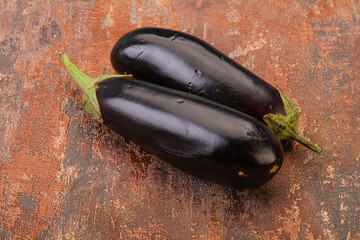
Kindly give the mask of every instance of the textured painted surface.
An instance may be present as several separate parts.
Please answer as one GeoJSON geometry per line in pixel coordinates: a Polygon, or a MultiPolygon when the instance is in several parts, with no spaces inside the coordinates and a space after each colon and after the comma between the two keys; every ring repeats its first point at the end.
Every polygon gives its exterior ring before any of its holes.
{"type": "Polygon", "coordinates": [[[259,0],[230,1],[200,0],[196,1],[160,0],[103,1],[93,0],[42,1],[0,0],[0,233],[0,239],[323,239],[360,239],[360,22],[360,1],[310,0],[286,1],[259,0]],[[204,182],[180,172],[96,123],[82,109],[80,92],[65,71],[58,58],[58,53],[65,50],[85,73],[94,77],[104,73],[113,73],[109,59],[110,51],[117,38],[130,30],[146,26],[157,26],[185,31],[204,39],[272,84],[277,83],[294,101],[301,111],[300,127],[304,135],[324,148],[325,152],[320,156],[296,144],[286,155],[285,163],[279,174],[267,184],[257,189],[241,192],[204,182]]]}

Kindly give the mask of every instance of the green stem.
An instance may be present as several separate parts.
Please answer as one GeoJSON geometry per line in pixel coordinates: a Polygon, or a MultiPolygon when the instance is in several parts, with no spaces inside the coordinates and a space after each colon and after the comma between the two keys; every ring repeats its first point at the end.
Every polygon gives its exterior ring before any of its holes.
{"type": "Polygon", "coordinates": [[[279,140],[284,140],[291,139],[296,141],[300,143],[310,149],[318,153],[322,153],[323,150],[319,147],[306,139],[302,136],[298,128],[299,112],[297,108],[290,98],[288,97],[279,89],[279,93],[283,101],[286,115],[278,114],[268,114],[263,117],[264,121],[275,134],[279,140]]]}
{"type": "Polygon", "coordinates": [[[323,149],[312,143],[301,135],[302,134],[297,134],[299,135],[294,135],[292,138],[298,142],[302,144],[312,150],[316,152],[321,154],[323,151],[323,149]]]}
{"type": "Polygon", "coordinates": [[[87,75],[78,69],[77,67],[65,53],[60,53],[59,55],[62,61],[70,75],[83,92],[82,100],[85,110],[93,116],[97,121],[102,122],[102,118],[100,109],[96,94],[96,83],[97,83],[106,79],[113,78],[132,78],[132,75],[102,75],[95,79],[87,75]]]}
{"type": "Polygon", "coordinates": [[[73,79],[83,92],[86,92],[87,89],[95,84],[95,79],[87,75],[80,70],[78,68],[65,53],[60,53],[59,55],[68,72],[73,79]]]}

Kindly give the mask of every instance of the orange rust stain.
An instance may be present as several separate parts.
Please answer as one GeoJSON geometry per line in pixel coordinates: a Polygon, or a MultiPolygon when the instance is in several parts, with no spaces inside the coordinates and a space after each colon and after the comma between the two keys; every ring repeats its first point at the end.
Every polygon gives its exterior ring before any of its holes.
{"type": "MultiPolygon", "coordinates": [[[[14,237],[20,237],[35,238],[49,228],[60,204],[60,196],[65,190],[65,183],[57,178],[65,152],[69,119],[61,107],[61,103],[67,101],[64,92],[65,82],[60,78],[62,69],[58,57],[59,49],[64,48],[64,44],[58,39],[66,39],[68,43],[75,43],[76,40],[72,39],[71,34],[74,30],[69,27],[70,31],[57,29],[50,33],[51,24],[59,21],[54,17],[42,18],[33,11],[41,11],[44,7],[33,4],[32,9],[22,12],[30,20],[23,27],[25,43],[23,47],[28,49],[15,63],[15,69],[23,82],[23,88],[20,95],[19,104],[23,105],[16,125],[12,126],[8,138],[8,145],[11,158],[9,163],[2,166],[2,177],[6,177],[6,182],[0,186],[1,195],[7,197],[6,210],[1,212],[2,219],[7,219],[1,225],[2,230],[14,233],[14,237]],[[26,202],[20,200],[27,195],[33,206],[26,206],[26,202]],[[41,24],[34,27],[31,23],[35,21],[41,24]],[[39,41],[43,41],[43,46],[39,45],[39,41]],[[31,216],[26,215],[31,209],[31,216]]],[[[56,3],[50,8],[55,10],[46,11],[44,15],[49,15],[56,10],[58,16],[67,7],[59,8],[56,3]]],[[[11,9],[7,12],[16,12],[11,9]]]]}
{"type": "Polygon", "coordinates": [[[130,158],[130,162],[133,167],[135,171],[135,181],[137,181],[139,179],[143,179],[147,177],[148,176],[148,172],[147,172],[149,164],[150,164],[150,155],[145,153],[145,155],[140,153],[141,154],[137,154],[133,149],[130,149],[129,154],[130,158]]]}
{"type": "Polygon", "coordinates": [[[219,205],[218,203],[212,203],[211,209],[210,212],[210,221],[208,226],[209,228],[209,232],[204,237],[203,235],[203,239],[223,239],[224,230],[224,226],[221,220],[218,215],[218,211],[219,205]]]}
{"type": "Polygon", "coordinates": [[[307,239],[321,239],[322,233],[322,225],[315,219],[316,209],[313,201],[305,188],[293,179],[290,179],[291,183],[287,198],[288,198],[288,203],[279,204],[278,209],[274,214],[276,216],[276,220],[273,225],[268,225],[264,228],[259,227],[258,229],[254,229],[254,231],[259,238],[268,240],[280,237],[278,236],[286,237],[286,239],[298,239],[301,233],[301,228],[305,228],[306,230],[304,234],[307,239]],[[272,226],[272,229],[268,228],[272,226]]]}
{"type": "MultiPolygon", "coordinates": [[[[13,193],[16,198],[7,203],[10,209],[6,214],[8,221],[4,225],[4,229],[12,229],[15,227],[14,223],[17,222],[28,236],[36,236],[48,228],[59,205],[59,201],[54,201],[54,195],[61,193],[64,188],[64,183],[56,180],[57,173],[60,169],[59,165],[63,158],[66,144],[66,130],[69,119],[60,109],[60,99],[57,94],[49,93],[42,91],[52,84],[56,91],[61,92],[60,87],[62,86],[53,82],[57,74],[55,69],[49,64],[39,61],[30,64],[26,61],[19,60],[16,64],[18,72],[22,75],[25,80],[24,88],[21,95],[21,101],[24,102],[27,110],[22,113],[17,126],[10,131],[8,144],[11,156],[11,160],[4,168],[7,180],[3,187],[12,189],[13,193]],[[13,205],[17,210],[21,204],[17,201],[15,201],[25,194],[30,194],[37,202],[34,212],[34,216],[31,221],[24,219],[24,209],[15,213],[11,211],[13,205]],[[45,69],[47,64],[50,69],[45,69]],[[45,220],[49,224],[44,224],[45,220]]],[[[58,56],[50,51],[44,51],[44,56],[58,56]]]]}

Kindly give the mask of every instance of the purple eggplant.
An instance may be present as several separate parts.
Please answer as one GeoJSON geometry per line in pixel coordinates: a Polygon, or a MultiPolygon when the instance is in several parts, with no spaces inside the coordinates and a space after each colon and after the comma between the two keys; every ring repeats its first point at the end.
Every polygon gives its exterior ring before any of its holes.
{"type": "Polygon", "coordinates": [[[280,140],[292,139],[321,154],[322,149],[305,139],[298,130],[298,122],[299,114],[298,110],[291,100],[286,95],[205,42],[198,38],[182,32],[159,28],[140,28],[126,34],[118,40],[111,52],[111,64],[118,73],[131,73],[136,78],[156,84],[201,96],[248,114],[267,124],[280,140]]]}
{"type": "Polygon", "coordinates": [[[71,76],[83,91],[83,101],[84,107],[93,117],[124,137],[163,159],[172,165],[192,175],[224,185],[233,186],[237,188],[253,188],[269,181],[279,170],[282,164],[284,156],[280,142],[265,124],[250,116],[202,97],[139,80],[135,80],[123,75],[107,75],[93,79],[81,72],[65,54],[60,54],[61,58],[71,76]]]}

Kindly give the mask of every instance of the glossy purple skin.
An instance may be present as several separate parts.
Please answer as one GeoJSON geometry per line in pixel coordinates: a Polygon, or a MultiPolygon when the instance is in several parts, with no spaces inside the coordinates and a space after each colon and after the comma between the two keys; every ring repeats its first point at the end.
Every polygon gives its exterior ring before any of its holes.
{"type": "Polygon", "coordinates": [[[264,115],[270,113],[275,114],[279,113],[285,115],[283,102],[277,90],[273,87],[205,42],[193,36],[181,32],[158,28],[141,28],[128,33],[119,39],[113,48],[111,54],[111,63],[115,70],[120,73],[131,73],[135,78],[154,83],[163,86],[199,95],[248,114],[262,121],[264,115]]]}
{"type": "Polygon", "coordinates": [[[182,170],[198,177],[210,180],[216,183],[242,188],[252,188],[263,184],[271,179],[279,169],[283,161],[283,151],[281,145],[274,134],[262,123],[248,115],[195,95],[174,90],[146,82],[132,79],[116,78],[111,78],[100,82],[96,86],[96,94],[104,124],[134,143],[165,160],[174,166],[182,170]],[[275,171],[270,171],[275,167],[275,171]]]}

